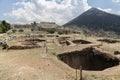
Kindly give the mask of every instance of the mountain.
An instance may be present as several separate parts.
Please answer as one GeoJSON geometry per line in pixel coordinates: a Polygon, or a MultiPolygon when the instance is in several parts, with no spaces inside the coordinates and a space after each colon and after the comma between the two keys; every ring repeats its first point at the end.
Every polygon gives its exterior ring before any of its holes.
{"type": "Polygon", "coordinates": [[[99,35],[102,36],[104,32],[105,33],[106,32],[109,37],[111,32],[112,36],[114,34],[119,36],[120,34],[120,16],[118,15],[111,14],[100,10],[96,8],[92,8],[88,10],[76,18],[63,25],[63,26],[68,27],[76,27],[81,29],[85,31],[85,32],[87,31],[94,34],[94,33],[98,34],[99,31],[99,35]]]}

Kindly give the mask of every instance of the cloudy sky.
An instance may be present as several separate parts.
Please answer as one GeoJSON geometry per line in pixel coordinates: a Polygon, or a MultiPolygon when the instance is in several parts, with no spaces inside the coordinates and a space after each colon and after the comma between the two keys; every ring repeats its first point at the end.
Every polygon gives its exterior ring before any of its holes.
{"type": "Polygon", "coordinates": [[[97,8],[105,11],[111,13],[115,14],[120,15],[120,0],[0,0],[0,20],[4,20],[8,21],[12,23],[29,23],[35,21],[39,22],[42,21],[46,21],[55,22],[59,24],[63,24],[74,18],[78,16],[85,11],[92,7],[96,7],[97,8]]]}

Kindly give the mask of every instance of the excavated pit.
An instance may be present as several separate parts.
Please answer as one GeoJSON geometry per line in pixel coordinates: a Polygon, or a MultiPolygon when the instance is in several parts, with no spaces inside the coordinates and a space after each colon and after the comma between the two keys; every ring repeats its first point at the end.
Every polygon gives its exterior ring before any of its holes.
{"type": "Polygon", "coordinates": [[[120,55],[120,51],[114,51],[114,55],[120,55]]]}
{"type": "Polygon", "coordinates": [[[58,58],[62,61],[67,64],[71,67],[75,69],[79,69],[80,67],[81,65],[83,69],[84,70],[89,70],[98,71],[102,70],[115,66],[119,65],[119,60],[118,58],[106,53],[101,52],[95,49],[96,48],[89,47],[91,48],[86,48],[80,51],[76,51],[60,54],[59,53],[58,58]]]}
{"type": "Polygon", "coordinates": [[[67,41],[59,41],[59,45],[60,44],[63,46],[69,46],[71,44],[67,41]]]}
{"type": "Polygon", "coordinates": [[[37,39],[27,39],[24,41],[33,42],[33,41],[36,42],[45,42],[47,40],[37,39]]]}
{"type": "Polygon", "coordinates": [[[59,44],[63,46],[69,46],[70,44],[70,42],[68,41],[70,37],[59,37],[58,40],[59,44]]]}
{"type": "Polygon", "coordinates": [[[75,44],[91,44],[91,42],[84,40],[73,40],[72,42],[75,44]]]}
{"type": "Polygon", "coordinates": [[[24,41],[26,42],[21,42],[22,45],[37,45],[37,42],[30,42],[24,41]]]}
{"type": "Polygon", "coordinates": [[[115,40],[109,39],[101,39],[97,40],[97,41],[109,43],[116,43],[120,42],[119,40],[115,40]]]}
{"type": "Polygon", "coordinates": [[[8,48],[8,50],[20,50],[27,49],[40,48],[42,46],[38,44],[41,42],[45,42],[45,40],[37,39],[27,39],[23,41],[19,41],[19,43],[18,41],[19,45],[13,45],[8,48]]]}
{"type": "Polygon", "coordinates": [[[11,46],[7,49],[10,50],[18,50],[31,49],[36,48],[40,48],[42,46],[36,45],[32,46],[34,45],[29,46],[25,46],[13,45],[15,46],[11,46]]]}

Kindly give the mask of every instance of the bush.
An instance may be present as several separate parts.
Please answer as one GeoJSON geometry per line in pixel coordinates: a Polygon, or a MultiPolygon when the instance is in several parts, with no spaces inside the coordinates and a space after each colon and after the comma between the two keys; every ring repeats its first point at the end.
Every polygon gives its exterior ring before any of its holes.
{"type": "Polygon", "coordinates": [[[59,31],[58,34],[61,35],[64,33],[61,31],[59,31]]]}
{"type": "Polygon", "coordinates": [[[12,32],[14,33],[18,30],[13,29],[12,32]]]}
{"type": "Polygon", "coordinates": [[[51,34],[54,34],[56,30],[54,29],[47,29],[47,32],[51,34]]]}
{"type": "Polygon", "coordinates": [[[24,32],[24,30],[23,29],[19,29],[19,32],[24,32]]]}
{"type": "Polygon", "coordinates": [[[56,52],[51,52],[52,55],[56,56],[56,52]]]}
{"type": "Polygon", "coordinates": [[[69,34],[71,32],[68,30],[64,30],[64,34],[69,34]]]}
{"type": "Polygon", "coordinates": [[[0,33],[4,32],[3,31],[1,26],[0,29],[0,33]]]}
{"type": "Polygon", "coordinates": [[[64,34],[69,34],[71,32],[68,30],[62,30],[64,31],[59,31],[58,33],[59,35],[64,34]]]}

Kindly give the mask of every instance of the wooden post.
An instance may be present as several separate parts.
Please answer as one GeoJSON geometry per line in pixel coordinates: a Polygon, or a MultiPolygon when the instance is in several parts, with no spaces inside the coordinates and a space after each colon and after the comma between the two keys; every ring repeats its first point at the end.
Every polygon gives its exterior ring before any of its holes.
{"type": "Polygon", "coordinates": [[[45,40],[45,51],[47,57],[48,51],[47,42],[45,40]]]}
{"type": "Polygon", "coordinates": [[[80,66],[80,80],[82,80],[82,66],[80,66]]]}
{"type": "Polygon", "coordinates": [[[77,67],[76,70],[76,79],[74,80],[77,80],[77,67]]]}
{"type": "Polygon", "coordinates": [[[46,54],[48,54],[48,49],[46,44],[46,54]]]}

